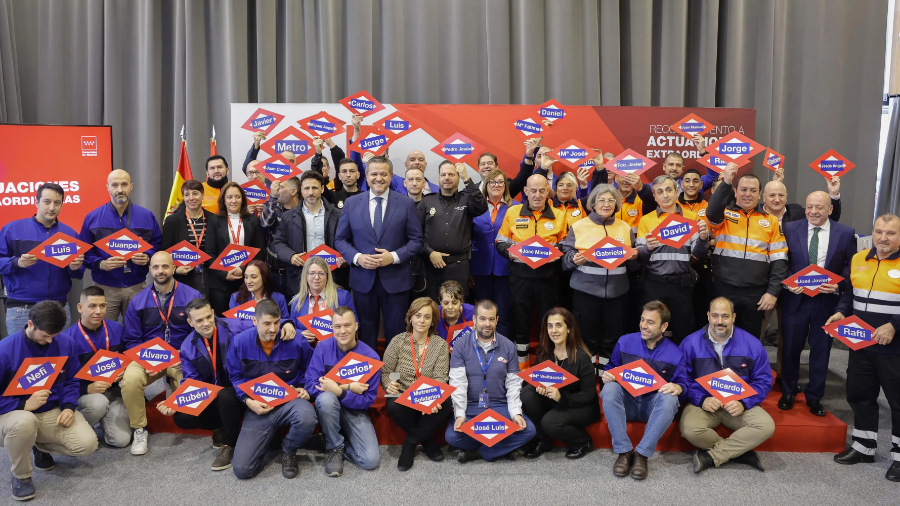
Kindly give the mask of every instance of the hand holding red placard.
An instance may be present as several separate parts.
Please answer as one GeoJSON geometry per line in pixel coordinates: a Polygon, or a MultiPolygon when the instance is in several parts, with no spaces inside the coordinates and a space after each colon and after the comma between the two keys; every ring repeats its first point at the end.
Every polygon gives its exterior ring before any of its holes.
{"type": "Polygon", "coordinates": [[[714,128],[714,125],[704,120],[695,114],[691,113],[674,124],[670,126],[671,130],[689,139],[693,139],[693,135],[705,135],[714,128]]]}
{"type": "Polygon", "coordinates": [[[360,115],[365,117],[385,109],[383,105],[370,94],[367,91],[363,90],[340,100],[339,103],[356,115],[360,115]]]}
{"type": "Polygon", "coordinates": [[[466,338],[470,335],[466,330],[474,327],[473,322],[471,321],[463,321],[448,328],[446,338],[451,353],[457,341],[461,338],[466,338]]]}
{"type": "Polygon", "coordinates": [[[643,360],[637,360],[609,370],[608,372],[612,374],[620,385],[634,397],[659,390],[667,382],[643,360]]]}
{"type": "Polygon", "coordinates": [[[35,357],[25,358],[15,374],[10,381],[2,396],[9,396],[30,395],[42,390],[50,390],[55,382],[58,375],[64,371],[64,365],[69,357],[62,356],[57,357],[35,357]]]}
{"type": "Polygon", "coordinates": [[[853,350],[859,350],[877,344],[873,339],[876,329],[866,323],[856,315],[851,316],[824,326],[823,329],[830,335],[839,340],[853,350]]]}
{"type": "Polygon", "coordinates": [[[189,242],[185,240],[171,247],[165,251],[169,252],[176,267],[194,267],[210,259],[210,256],[189,242]]]}
{"type": "Polygon", "coordinates": [[[332,325],[333,309],[325,309],[317,310],[303,316],[297,317],[298,322],[303,325],[305,329],[313,333],[318,341],[322,341],[333,336],[332,325]]]}
{"type": "Polygon", "coordinates": [[[78,256],[83,254],[93,246],[60,232],[58,232],[28,252],[29,255],[33,255],[42,260],[58,267],[68,267],[78,256]]]}
{"type": "Polygon", "coordinates": [[[242,267],[251,261],[259,253],[260,249],[236,244],[229,244],[215,260],[210,266],[210,268],[227,272],[232,270],[237,267],[242,267]]]}
{"type": "Polygon", "coordinates": [[[668,216],[651,232],[652,236],[656,237],[660,243],[675,248],[681,248],[699,229],[698,222],[675,213],[668,216]]]}
{"type": "Polygon", "coordinates": [[[425,376],[421,376],[416,380],[397,398],[396,402],[426,414],[430,414],[447,399],[456,389],[456,388],[425,376]]]}
{"type": "Polygon", "coordinates": [[[238,387],[251,398],[255,400],[266,404],[272,408],[290,401],[298,397],[298,392],[291,386],[286,383],[274,373],[267,374],[240,384],[238,387]]]}
{"type": "Polygon", "coordinates": [[[532,386],[547,388],[549,387],[559,389],[578,381],[578,378],[569,373],[550,360],[547,360],[517,374],[532,386]]]}
{"type": "Polygon", "coordinates": [[[194,416],[198,416],[217,396],[219,392],[223,387],[191,379],[185,379],[181,384],[162,404],[175,411],[194,416]]]}
{"type": "Polygon", "coordinates": [[[370,378],[384,365],[383,362],[359,354],[354,352],[349,352],[345,357],[336,364],[325,376],[339,384],[360,383],[367,383],[370,378]]]}
{"type": "Polygon", "coordinates": [[[101,381],[111,384],[115,382],[120,373],[122,373],[131,361],[126,355],[109,351],[105,349],[99,349],[84,365],[81,369],[75,376],[76,378],[92,382],[101,381]]]}
{"type": "Polygon", "coordinates": [[[803,293],[810,296],[815,296],[822,292],[818,289],[824,284],[836,284],[844,280],[844,278],[816,265],[810,265],[781,282],[786,286],[794,288],[803,288],[803,293]]]}
{"type": "Polygon", "coordinates": [[[343,257],[336,251],[324,244],[306,253],[305,253],[300,257],[305,263],[311,256],[317,256],[323,258],[328,265],[330,270],[332,271],[338,268],[338,259],[343,257]]]}
{"type": "Polygon", "coordinates": [[[491,447],[495,445],[513,433],[520,429],[519,425],[496,412],[490,409],[486,409],[485,411],[469,420],[460,427],[461,431],[480,442],[486,446],[491,447]]]}

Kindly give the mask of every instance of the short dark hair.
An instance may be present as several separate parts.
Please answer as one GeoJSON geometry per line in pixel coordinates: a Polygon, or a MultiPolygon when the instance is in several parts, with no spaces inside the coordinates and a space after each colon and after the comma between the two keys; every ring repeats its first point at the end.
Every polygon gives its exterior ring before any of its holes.
{"type": "Polygon", "coordinates": [[[442,160],[439,165],[438,168],[438,170],[445,165],[450,165],[454,167],[455,169],[455,163],[449,160],[442,160]]]}
{"type": "Polygon", "coordinates": [[[349,158],[343,158],[338,162],[338,167],[342,166],[346,164],[351,164],[355,166],[356,166],[356,162],[353,160],[349,158]]]}
{"type": "Polygon", "coordinates": [[[298,194],[300,193],[300,181],[298,177],[294,176],[282,182],[282,186],[287,185],[293,189],[297,190],[298,194]]]}
{"type": "Polygon", "coordinates": [[[188,318],[190,318],[191,311],[201,309],[205,307],[211,307],[210,302],[203,298],[194,298],[186,305],[185,310],[187,314],[188,318]]]}
{"type": "Polygon", "coordinates": [[[325,184],[325,179],[323,175],[316,171],[312,170],[307,170],[301,174],[299,180],[299,184],[302,188],[303,182],[309,179],[313,179],[319,182],[320,186],[324,188],[325,184]]]}
{"type": "Polygon", "coordinates": [[[367,165],[372,165],[373,163],[388,164],[390,173],[393,174],[393,165],[390,159],[384,156],[375,156],[368,161],[367,165]]]}
{"type": "Polygon", "coordinates": [[[206,161],[205,166],[206,170],[208,170],[208,166],[211,161],[220,160],[223,162],[226,168],[229,168],[228,162],[224,156],[216,154],[209,157],[206,161]]]}
{"type": "Polygon", "coordinates": [[[745,178],[756,180],[758,188],[761,189],[762,187],[761,183],[759,179],[755,174],[751,173],[747,173],[739,177],[739,181],[745,178]]]}
{"type": "Polygon", "coordinates": [[[29,319],[32,323],[35,329],[53,335],[59,334],[64,329],[66,322],[66,315],[60,303],[55,301],[46,300],[36,304],[29,310],[29,319]]]}
{"type": "Polygon", "coordinates": [[[490,310],[497,311],[498,307],[496,303],[489,299],[483,299],[476,302],[474,309],[474,314],[477,315],[479,314],[479,309],[490,310]]]}
{"type": "Polygon", "coordinates": [[[462,286],[458,281],[454,280],[447,280],[440,285],[439,292],[439,296],[447,295],[454,299],[458,300],[462,302],[464,298],[464,290],[462,286]]]}
{"type": "Polygon", "coordinates": [[[182,196],[187,191],[199,191],[202,195],[205,191],[203,185],[200,181],[195,180],[191,179],[193,180],[188,180],[183,183],[181,190],[182,196]]]}
{"type": "Polygon", "coordinates": [[[64,198],[65,192],[63,188],[59,184],[55,183],[47,182],[49,183],[44,183],[37,188],[36,193],[36,200],[40,201],[42,194],[43,190],[50,190],[60,194],[60,196],[64,198]]]}
{"type": "Polygon", "coordinates": [[[674,151],[667,154],[664,160],[664,162],[670,157],[674,156],[678,157],[681,161],[682,165],[684,163],[684,159],[683,155],[679,152],[678,151],[674,151]]]}
{"type": "Polygon", "coordinates": [[[650,311],[657,312],[660,317],[660,324],[669,323],[671,319],[671,313],[667,305],[660,301],[656,300],[647,303],[642,307],[643,311],[650,311]]]}
{"type": "Polygon", "coordinates": [[[255,313],[256,318],[263,316],[272,316],[280,319],[281,315],[281,311],[278,305],[274,300],[268,298],[258,302],[255,308],[255,313]]]}
{"type": "Polygon", "coordinates": [[[497,156],[489,152],[485,152],[481,154],[480,154],[477,160],[478,164],[482,158],[486,156],[491,158],[495,164],[498,164],[498,160],[497,156]]]}
{"type": "Polygon", "coordinates": [[[695,174],[699,177],[702,177],[700,171],[694,168],[691,168],[684,171],[683,176],[688,174],[691,173],[695,174]]]}
{"type": "Polygon", "coordinates": [[[346,306],[339,306],[333,310],[333,315],[344,316],[349,313],[353,315],[354,316],[354,320],[356,320],[356,315],[350,307],[346,306]]]}
{"type": "Polygon", "coordinates": [[[80,298],[83,299],[90,297],[100,296],[105,297],[105,291],[98,286],[94,285],[95,286],[89,286],[83,289],[80,295],[80,298]]]}

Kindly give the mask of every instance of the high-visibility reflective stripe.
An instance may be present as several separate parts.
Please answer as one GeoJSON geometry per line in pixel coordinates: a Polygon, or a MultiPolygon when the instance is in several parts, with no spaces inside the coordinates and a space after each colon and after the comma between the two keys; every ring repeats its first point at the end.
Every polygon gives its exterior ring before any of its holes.
{"type": "Polygon", "coordinates": [[[646,239],[645,238],[637,237],[635,240],[635,245],[646,245],[647,243],[646,239]]]}
{"type": "Polygon", "coordinates": [[[516,347],[517,351],[528,351],[529,347],[529,344],[516,344],[516,347]]]}
{"type": "Polygon", "coordinates": [[[889,302],[900,302],[900,294],[896,294],[884,292],[876,291],[872,290],[872,291],[867,290],[858,288],[854,288],[852,293],[856,296],[872,299],[876,299],[889,302]]]}
{"type": "MultiPolygon", "coordinates": [[[[763,249],[769,249],[770,245],[766,242],[753,239],[748,239],[743,237],[724,234],[716,235],[716,240],[720,242],[727,242],[735,244],[754,246],[763,249]]],[[[786,244],[782,243],[772,243],[775,244],[784,244],[780,247],[786,247],[786,244]]]]}
{"type": "Polygon", "coordinates": [[[615,269],[609,270],[598,266],[586,265],[578,266],[577,270],[586,274],[594,275],[599,276],[616,275],[625,274],[627,269],[623,266],[616,267],[615,269]]]}
{"type": "Polygon", "coordinates": [[[896,436],[892,436],[892,444],[896,445],[900,445],[900,437],[896,436]]]}
{"type": "Polygon", "coordinates": [[[890,452],[892,460],[896,462],[900,462],[900,451],[892,451],[890,452]]]}
{"type": "Polygon", "coordinates": [[[900,315],[900,306],[890,306],[878,304],[867,303],[854,301],[853,304],[854,310],[864,311],[883,314],[900,315]]]}
{"type": "Polygon", "coordinates": [[[789,247],[788,246],[786,242],[775,242],[770,244],[769,243],[768,247],[770,250],[774,250],[781,249],[789,247]]]}
{"type": "Polygon", "coordinates": [[[655,253],[650,256],[650,262],[657,261],[673,260],[676,261],[683,261],[690,262],[690,254],[674,253],[655,253]]]}
{"type": "Polygon", "coordinates": [[[745,259],[769,263],[769,256],[765,254],[748,252],[744,253],[743,251],[733,250],[725,248],[717,247],[713,254],[722,256],[741,259],[745,259]]]}
{"type": "Polygon", "coordinates": [[[874,448],[867,448],[857,441],[855,441],[851,444],[851,448],[852,448],[865,455],[875,455],[876,449],[874,448]]]}
{"type": "Polygon", "coordinates": [[[864,439],[877,440],[877,432],[873,431],[865,431],[857,429],[853,429],[852,434],[853,437],[858,437],[864,439]]]}
{"type": "Polygon", "coordinates": [[[513,243],[512,239],[506,236],[498,234],[496,237],[496,242],[501,243],[513,243]]]}
{"type": "Polygon", "coordinates": [[[776,253],[769,253],[768,257],[770,261],[783,260],[787,260],[787,253],[785,252],[780,252],[776,253]]]}

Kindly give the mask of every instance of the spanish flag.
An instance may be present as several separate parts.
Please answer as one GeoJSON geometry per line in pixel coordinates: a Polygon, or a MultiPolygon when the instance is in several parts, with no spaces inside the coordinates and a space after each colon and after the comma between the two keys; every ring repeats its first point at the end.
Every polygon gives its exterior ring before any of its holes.
{"type": "Polygon", "coordinates": [[[217,155],[217,145],[215,137],[215,129],[213,125],[212,132],[212,136],[210,139],[210,157],[217,155]]]}
{"type": "Polygon", "coordinates": [[[193,178],[186,148],[186,142],[182,137],[181,144],[180,157],[174,179],[167,208],[167,216],[172,214],[181,203],[183,199],[181,188],[184,182],[193,178]]]}

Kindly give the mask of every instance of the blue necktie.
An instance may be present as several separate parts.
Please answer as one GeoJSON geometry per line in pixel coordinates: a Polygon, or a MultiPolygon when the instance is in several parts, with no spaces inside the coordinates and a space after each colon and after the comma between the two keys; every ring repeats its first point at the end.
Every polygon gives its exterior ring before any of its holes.
{"type": "Polygon", "coordinates": [[[379,196],[375,197],[376,203],[373,226],[376,238],[380,237],[382,227],[383,223],[383,216],[382,205],[383,197],[379,196]]]}

